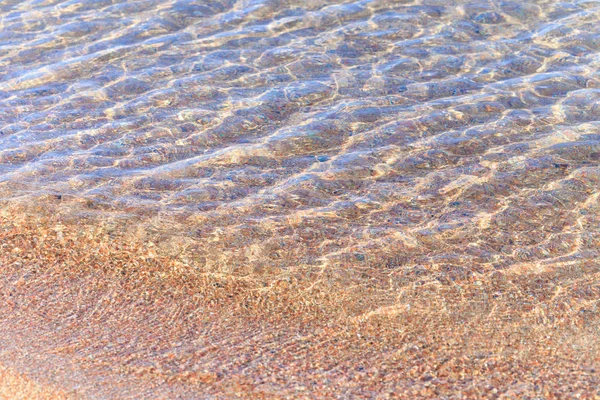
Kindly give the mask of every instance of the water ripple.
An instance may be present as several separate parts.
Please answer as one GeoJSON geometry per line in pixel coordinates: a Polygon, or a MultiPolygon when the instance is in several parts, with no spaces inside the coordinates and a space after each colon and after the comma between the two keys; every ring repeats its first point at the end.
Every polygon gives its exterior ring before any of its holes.
{"type": "Polygon", "coordinates": [[[411,266],[479,263],[487,268],[595,257],[599,236],[585,228],[597,223],[600,152],[600,3],[593,1],[553,2],[442,1],[306,1],[293,6],[278,0],[232,1],[45,1],[4,1],[0,6],[0,181],[3,199],[44,194],[86,199],[90,208],[123,207],[184,215],[198,239],[221,237],[222,249],[234,259],[277,265],[287,247],[297,262],[337,263],[364,261],[363,253],[392,267],[410,261],[411,266]],[[263,251],[249,256],[237,247],[245,243],[261,244],[263,251]],[[267,234],[239,238],[249,225],[261,227],[267,234]],[[304,245],[318,239],[319,246],[304,245]]]}

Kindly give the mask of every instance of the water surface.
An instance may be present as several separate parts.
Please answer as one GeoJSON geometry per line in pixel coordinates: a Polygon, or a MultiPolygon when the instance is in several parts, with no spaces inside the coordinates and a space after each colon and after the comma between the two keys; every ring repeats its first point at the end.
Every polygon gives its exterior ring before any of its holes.
{"type": "Polygon", "coordinates": [[[0,186],[2,199],[47,199],[83,201],[90,210],[142,210],[159,215],[184,215],[187,235],[214,245],[214,264],[236,260],[280,268],[292,262],[321,266],[361,263],[405,270],[417,279],[435,265],[433,277],[444,282],[499,268],[555,265],[596,258],[599,241],[600,122],[600,1],[323,1],[246,0],[184,1],[8,1],[0,3],[0,186]]]}

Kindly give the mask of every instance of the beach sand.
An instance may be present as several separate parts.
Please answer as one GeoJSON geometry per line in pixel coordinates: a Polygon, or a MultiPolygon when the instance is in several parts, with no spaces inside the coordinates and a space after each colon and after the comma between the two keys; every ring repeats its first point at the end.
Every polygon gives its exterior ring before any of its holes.
{"type": "Polygon", "coordinates": [[[3,304],[0,326],[2,394],[5,398],[362,398],[596,398],[600,397],[598,324],[599,266],[588,262],[569,262],[530,272],[526,266],[443,282],[432,280],[430,270],[400,288],[390,287],[390,269],[360,265],[346,267],[361,278],[329,280],[326,271],[303,280],[267,271],[244,276],[197,269],[185,247],[176,255],[161,250],[160,237],[139,239],[128,230],[144,221],[131,224],[73,218],[73,211],[63,214],[59,208],[43,212],[6,205],[2,214],[0,236],[2,275],[0,290],[3,304]]]}

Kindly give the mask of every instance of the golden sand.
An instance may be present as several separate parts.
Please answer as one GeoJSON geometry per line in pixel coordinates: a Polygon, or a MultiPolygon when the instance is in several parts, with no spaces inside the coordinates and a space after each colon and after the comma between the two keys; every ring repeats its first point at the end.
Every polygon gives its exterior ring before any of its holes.
{"type": "Polygon", "coordinates": [[[41,385],[24,376],[4,367],[0,367],[0,382],[2,382],[0,386],[0,398],[7,399],[62,399],[67,399],[69,396],[62,392],[53,389],[47,385],[41,385]]]}
{"type": "Polygon", "coordinates": [[[177,256],[160,250],[160,238],[138,240],[128,230],[132,225],[68,218],[57,209],[45,214],[6,205],[2,214],[0,236],[2,276],[0,291],[2,298],[0,328],[2,393],[29,398],[80,398],[184,398],[208,396],[254,398],[362,398],[366,397],[427,398],[598,398],[600,347],[598,339],[599,267],[586,262],[558,264],[544,271],[506,270],[440,284],[424,279],[392,291],[381,268],[357,265],[349,269],[351,278],[328,282],[326,273],[298,281],[270,270],[245,276],[207,271],[194,265],[184,247],[177,256]]]}

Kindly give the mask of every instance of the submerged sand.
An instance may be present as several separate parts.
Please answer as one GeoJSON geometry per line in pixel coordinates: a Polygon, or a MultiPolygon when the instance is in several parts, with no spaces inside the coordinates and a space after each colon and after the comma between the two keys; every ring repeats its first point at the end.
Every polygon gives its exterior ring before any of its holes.
{"type": "Polygon", "coordinates": [[[0,2],[0,395],[9,398],[484,398],[599,398],[600,323],[600,2],[592,0],[304,0],[4,0],[0,2]]]}
{"type": "Polygon", "coordinates": [[[160,236],[139,238],[132,234],[131,227],[145,225],[141,216],[131,225],[90,218],[74,219],[72,210],[63,216],[59,207],[42,212],[6,205],[2,214],[0,236],[2,274],[0,330],[2,389],[10,397],[33,398],[274,398],[366,398],[598,398],[600,347],[598,340],[599,265],[585,261],[572,261],[533,271],[524,267],[486,272],[475,277],[443,282],[428,279],[429,270],[397,290],[389,286],[393,271],[374,266],[346,265],[349,278],[330,277],[325,273],[301,280],[294,278],[296,271],[264,271],[260,274],[231,274],[208,272],[194,263],[191,253],[182,246],[179,254],[168,254],[162,249],[160,236]]]}

